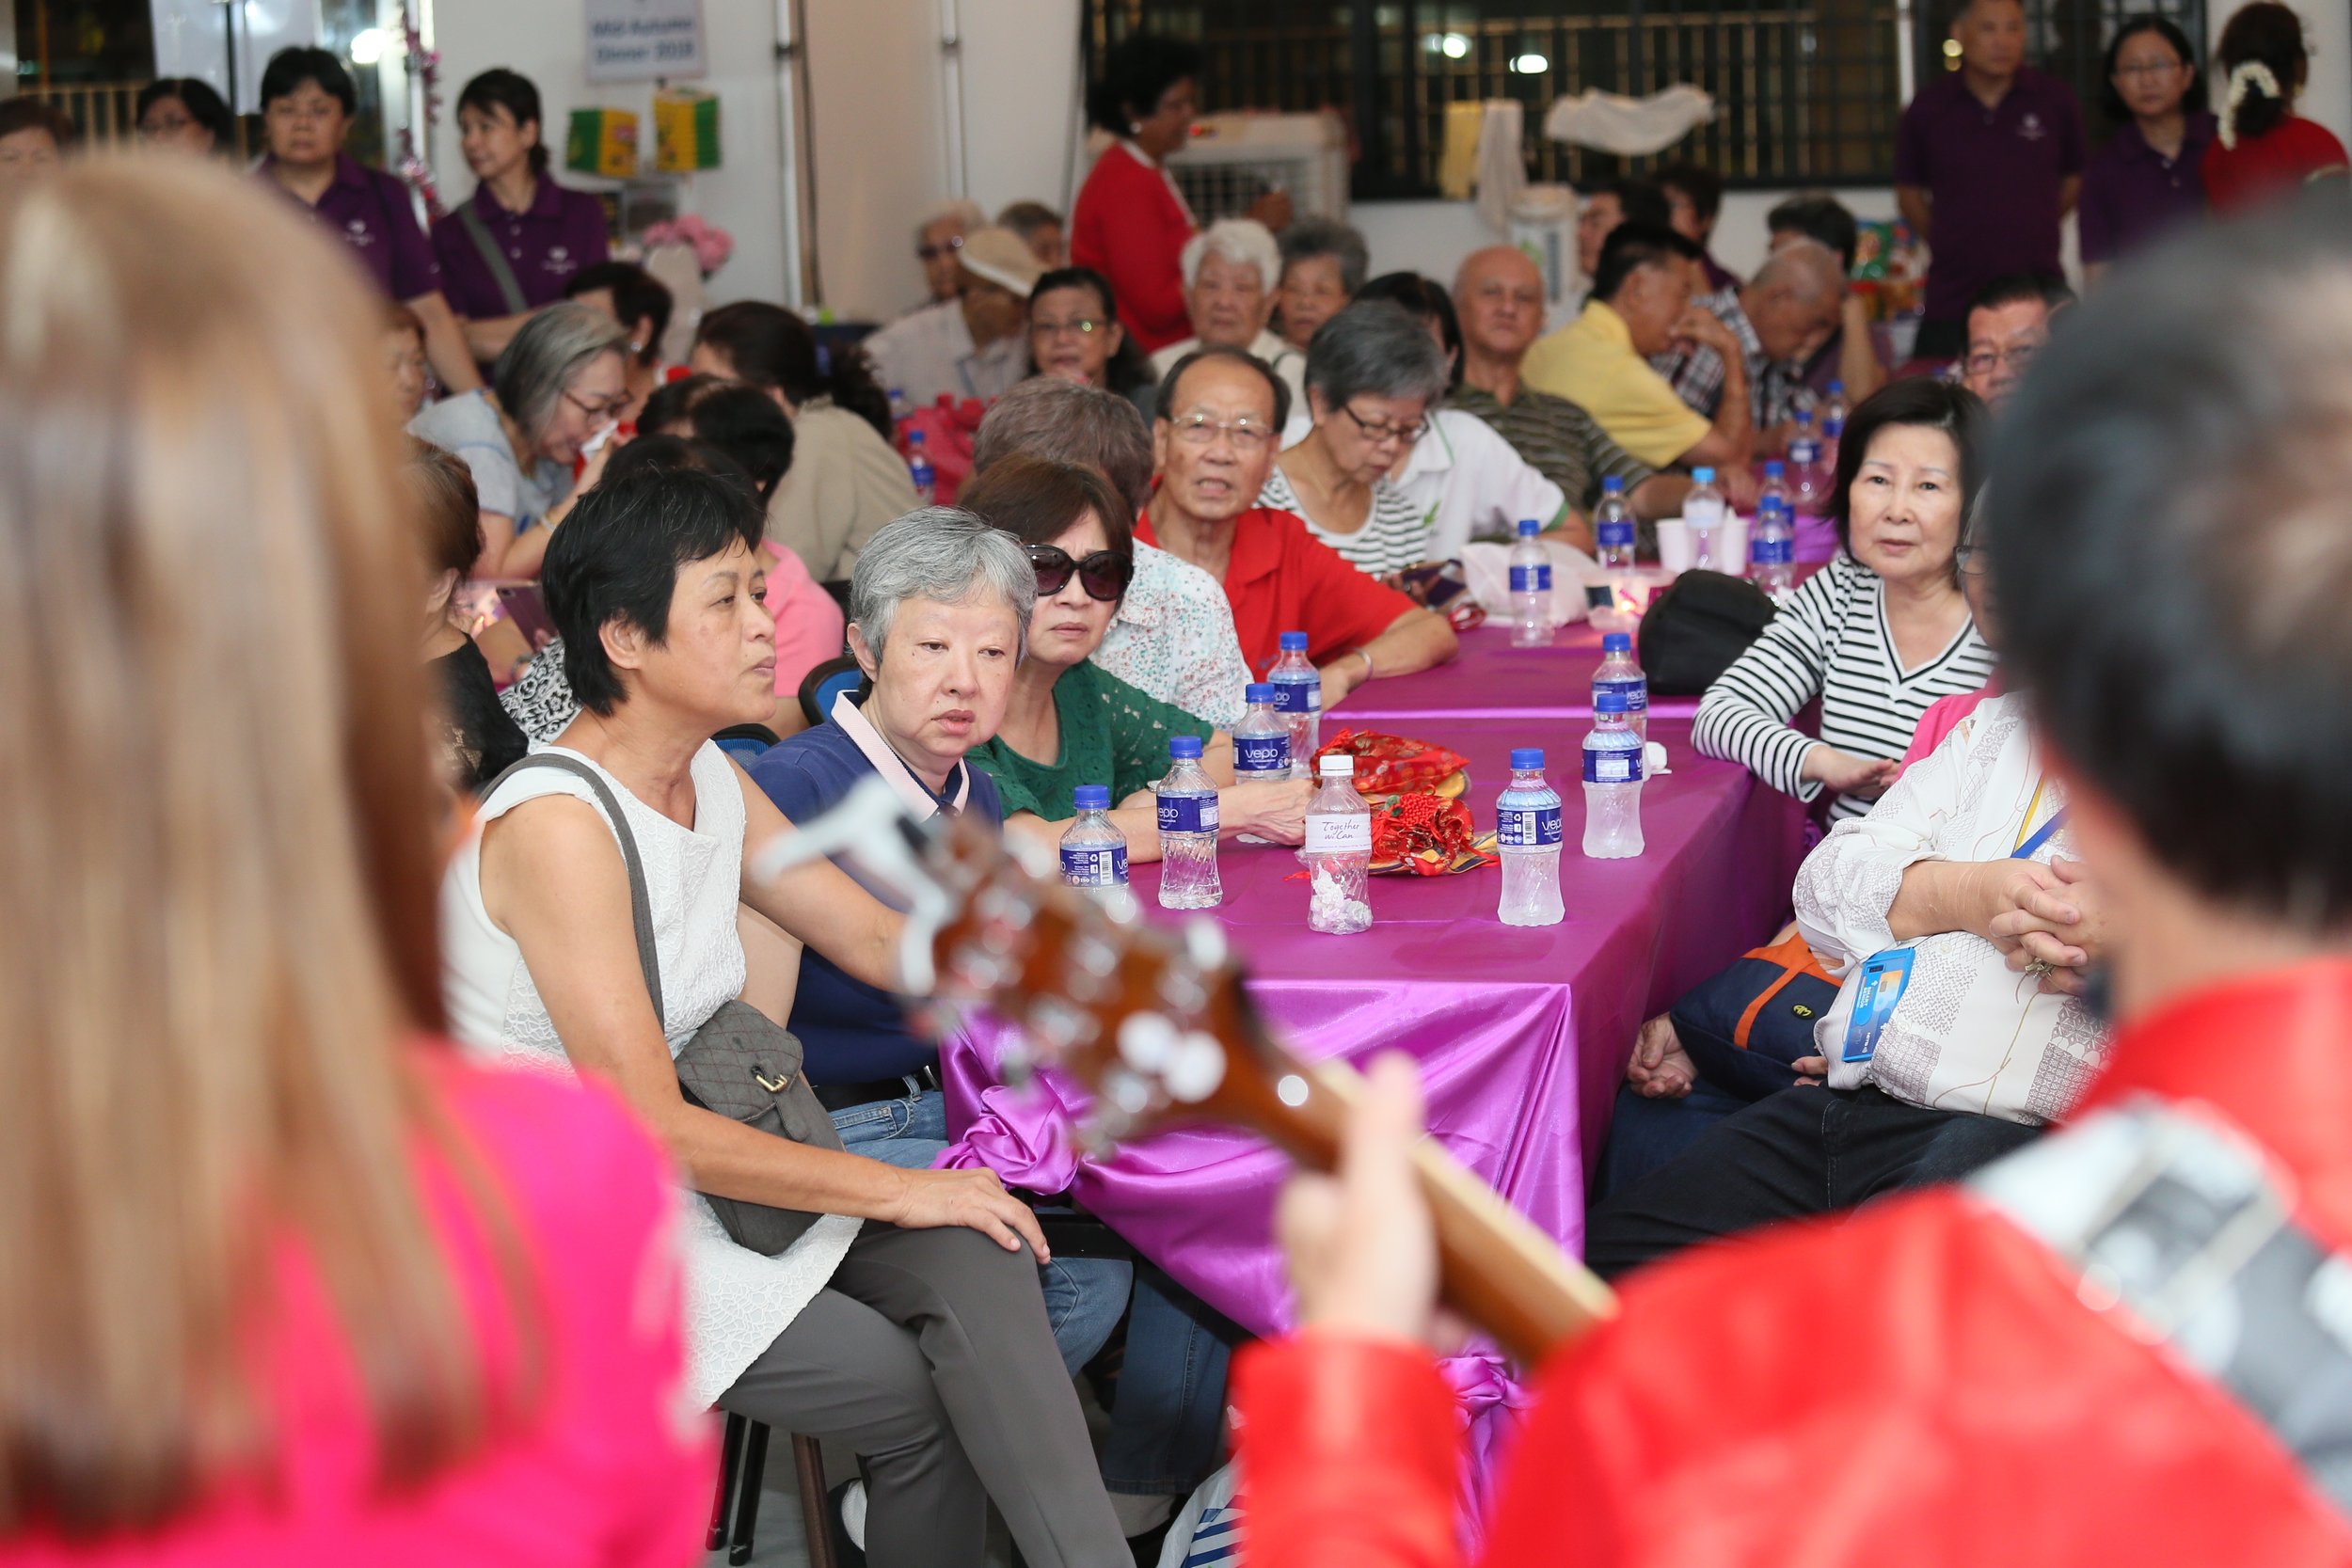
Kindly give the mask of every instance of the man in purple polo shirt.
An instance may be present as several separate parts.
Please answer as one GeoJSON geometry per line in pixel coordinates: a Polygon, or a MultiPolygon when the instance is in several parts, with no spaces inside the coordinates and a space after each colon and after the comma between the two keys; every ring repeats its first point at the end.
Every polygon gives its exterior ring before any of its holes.
{"type": "Polygon", "coordinates": [[[427,356],[443,387],[453,392],[476,389],[483,384],[455,317],[442,293],[440,272],[405,185],[393,176],[363,166],[342,149],[358,103],[352,80],[333,54],[319,48],[289,48],[273,55],[265,69],[261,88],[268,152],[259,170],[338,236],[388,296],[407,306],[424,325],[427,356]]]}
{"type": "Polygon", "coordinates": [[[1919,89],[1900,121],[1896,162],[1898,206],[1931,249],[1925,313],[1915,353],[1921,358],[1954,358],[1964,348],[1966,303],[1989,281],[2010,273],[2059,273],[2060,224],[2077,198],[2086,153],[2079,107],[2067,86],[2024,65],[2026,24],[2022,0],[1966,0],[1950,31],[1961,49],[1961,67],[1919,89]]]}
{"type": "Polygon", "coordinates": [[[462,321],[470,350],[485,364],[492,362],[532,312],[564,297],[571,277],[608,260],[609,243],[604,206],[595,196],[560,185],[550,178],[538,89],[529,79],[510,70],[496,67],[469,80],[456,101],[461,150],[478,183],[471,200],[435,222],[431,237],[449,303],[462,321]]]}

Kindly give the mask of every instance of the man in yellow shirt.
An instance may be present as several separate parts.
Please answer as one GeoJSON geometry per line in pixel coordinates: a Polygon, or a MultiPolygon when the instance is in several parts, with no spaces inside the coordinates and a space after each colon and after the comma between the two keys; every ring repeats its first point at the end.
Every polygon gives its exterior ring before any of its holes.
{"type": "Polygon", "coordinates": [[[1604,245],[1592,293],[1577,321],[1539,341],[1528,353],[1521,374],[1525,385],[1583,406],[1621,448],[1652,467],[1709,465],[1742,480],[1755,444],[1744,354],[1727,327],[1709,312],[1691,306],[1691,282],[1670,231],[1660,226],[1629,221],[1612,232],[1604,245]],[[1689,407],[1646,360],[1680,341],[1715,348],[1725,364],[1724,394],[1712,421],[1689,407]]]}

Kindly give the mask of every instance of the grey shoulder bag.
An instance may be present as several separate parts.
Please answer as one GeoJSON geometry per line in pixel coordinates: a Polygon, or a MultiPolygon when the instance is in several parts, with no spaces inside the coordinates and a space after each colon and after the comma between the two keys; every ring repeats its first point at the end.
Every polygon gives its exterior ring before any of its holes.
{"type": "Polygon", "coordinates": [[[529,309],[524,294],[505,255],[489,230],[472,200],[469,199],[456,210],[461,225],[465,228],[501,294],[509,314],[521,314],[529,309]]]}
{"type": "MultiPolygon", "coordinates": [[[[768,1133],[816,1148],[843,1150],[844,1145],[803,1071],[803,1046],[795,1036],[740,999],[730,999],[707,1019],[674,1058],[681,1092],[691,1103],[768,1133]]],[[[644,979],[658,1020],[665,1018],[648,889],[635,838],[619,802],[596,770],[570,756],[538,752],[513,764],[482,794],[485,800],[505,779],[528,768],[553,768],[587,782],[615,830],[628,877],[634,929],[644,979]]],[[[739,1244],[766,1256],[781,1254],[821,1216],[705,1193],[724,1229],[739,1244]]]]}

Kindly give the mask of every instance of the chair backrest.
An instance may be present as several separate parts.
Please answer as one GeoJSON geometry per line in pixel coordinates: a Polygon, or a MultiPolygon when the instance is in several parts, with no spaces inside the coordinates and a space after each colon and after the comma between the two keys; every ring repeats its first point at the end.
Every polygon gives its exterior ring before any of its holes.
{"type": "Polygon", "coordinates": [[[803,714],[812,728],[824,722],[831,712],[834,700],[841,692],[853,689],[863,681],[863,672],[853,657],[846,656],[818,665],[805,675],[799,689],[798,699],[803,714]]]}
{"type": "Polygon", "coordinates": [[[778,743],[779,737],[767,724],[745,723],[728,727],[715,734],[711,738],[730,757],[747,767],[766,751],[778,743]]]}

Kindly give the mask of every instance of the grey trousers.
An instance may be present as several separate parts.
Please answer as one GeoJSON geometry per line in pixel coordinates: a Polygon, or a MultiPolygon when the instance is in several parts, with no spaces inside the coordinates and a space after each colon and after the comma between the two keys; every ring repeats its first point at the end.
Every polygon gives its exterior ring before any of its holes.
{"type": "Polygon", "coordinates": [[[840,1441],[858,1452],[869,1493],[865,1549],[873,1568],[975,1568],[983,1561],[987,1503],[993,1498],[1029,1568],[1122,1568],[1132,1560],[1100,1476],[1079,1404],[1046,1321],[1035,1259],[1025,1247],[1015,1254],[968,1227],[909,1230],[868,1220],[828,1285],[719,1401],[721,1406],[787,1432],[840,1441]]]}

